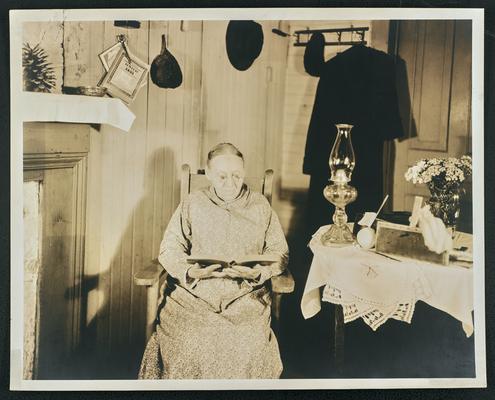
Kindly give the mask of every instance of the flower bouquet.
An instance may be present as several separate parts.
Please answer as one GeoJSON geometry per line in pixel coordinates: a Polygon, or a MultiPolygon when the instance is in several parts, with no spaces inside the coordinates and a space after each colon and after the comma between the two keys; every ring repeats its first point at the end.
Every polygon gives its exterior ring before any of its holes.
{"type": "Polygon", "coordinates": [[[408,169],[405,175],[406,180],[410,181],[414,184],[425,184],[428,186],[431,196],[428,202],[431,212],[437,217],[442,219],[446,226],[455,229],[460,213],[460,198],[464,191],[462,187],[463,182],[472,174],[472,160],[470,156],[465,155],[460,158],[448,157],[450,158],[440,158],[422,159],[408,169]]]}

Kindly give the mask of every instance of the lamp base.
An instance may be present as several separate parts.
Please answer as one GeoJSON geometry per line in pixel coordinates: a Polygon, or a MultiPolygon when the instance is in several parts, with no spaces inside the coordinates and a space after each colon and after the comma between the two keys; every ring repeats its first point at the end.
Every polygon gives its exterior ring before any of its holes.
{"type": "Polygon", "coordinates": [[[321,236],[321,241],[324,246],[333,246],[337,247],[350,245],[353,244],[355,240],[351,231],[347,224],[340,225],[334,224],[321,236]]]}

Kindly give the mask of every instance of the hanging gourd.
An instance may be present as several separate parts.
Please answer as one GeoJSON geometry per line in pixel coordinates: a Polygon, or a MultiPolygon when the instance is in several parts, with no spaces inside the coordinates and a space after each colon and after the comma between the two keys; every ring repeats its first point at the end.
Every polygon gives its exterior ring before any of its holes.
{"type": "Polygon", "coordinates": [[[162,36],[162,42],[161,53],[157,56],[156,56],[151,65],[150,72],[151,79],[154,84],[161,88],[169,88],[173,89],[179,87],[182,82],[182,73],[179,65],[176,59],[168,50],[166,46],[166,38],[164,34],[162,36]]]}

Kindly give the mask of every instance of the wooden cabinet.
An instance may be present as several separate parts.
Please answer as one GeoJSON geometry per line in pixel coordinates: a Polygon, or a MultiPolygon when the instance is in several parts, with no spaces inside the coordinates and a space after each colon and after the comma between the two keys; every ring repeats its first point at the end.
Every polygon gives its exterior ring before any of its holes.
{"type": "Polygon", "coordinates": [[[85,233],[87,156],[89,151],[89,126],[81,124],[53,123],[24,123],[24,182],[35,181],[39,183],[40,231],[38,246],[41,250],[38,276],[39,288],[37,295],[37,305],[38,315],[36,323],[37,336],[35,354],[33,379],[62,379],[71,377],[80,342],[84,296],[82,281],[84,266],[84,247],[85,233]]]}

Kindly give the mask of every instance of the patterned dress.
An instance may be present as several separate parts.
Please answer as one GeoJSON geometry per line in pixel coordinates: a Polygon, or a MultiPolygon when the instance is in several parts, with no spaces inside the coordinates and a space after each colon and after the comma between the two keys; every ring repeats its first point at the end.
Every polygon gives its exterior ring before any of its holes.
{"type": "Polygon", "coordinates": [[[143,379],[251,379],[280,378],[282,367],[277,340],[270,326],[271,299],[268,281],[270,277],[282,273],[288,261],[288,247],[278,218],[265,197],[261,193],[252,192],[245,185],[239,195],[234,201],[226,202],[219,198],[212,187],[191,193],[179,206],[173,215],[165,232],[160,248],[159,260],[172,279],[167,286],[158,313],[159,322],[145,349],[138,378],[143,379]],[[185,261],[189,254],[207,254],[233,259],[239,256],[251,254],[277,254],[281,262],[266,267],[257,281],[219,277],[197,280],[189,278],[186,271],[192,266],[185,261]]]}

